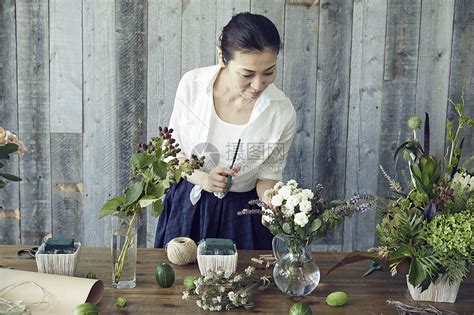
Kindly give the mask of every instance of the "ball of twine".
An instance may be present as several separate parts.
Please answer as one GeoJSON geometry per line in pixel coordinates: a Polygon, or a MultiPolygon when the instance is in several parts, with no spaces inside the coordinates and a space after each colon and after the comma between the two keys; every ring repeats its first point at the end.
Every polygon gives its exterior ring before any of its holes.
{"type": "Polygon", "coordinates": [[[186,237],[178,237],[171,240],[165,247],[165,251],[167,252],[167,256],[170,262],[177,265],[184,265],[195,262],[197,257],[197,246],[195,242],[191,239],[186,237]]]}

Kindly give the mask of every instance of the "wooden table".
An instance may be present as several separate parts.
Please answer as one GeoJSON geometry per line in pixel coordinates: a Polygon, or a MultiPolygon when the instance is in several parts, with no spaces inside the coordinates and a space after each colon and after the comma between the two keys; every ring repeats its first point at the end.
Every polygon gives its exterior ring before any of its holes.
{"type": "MultiPolygon", "coordinates": [[[[456,304],[440,303],[416,303],[412,301],[407,290],[405,281],[402,276],[393,277],[387,272],[376,272],[364,279],[361,275],[367,270],[368,262],[362,262],[347,266],[326,276],[327,270],[342,257],[344,253],[312,253],[321,270],[321,281],[313,293],[303,298],[291,298],[280,292],[274,284],[264,291],[256,291],[254,295],[255,308],[248,312],[264,314],[286,314],[293,303],[301,301],[309,305],[315,314],[398,314],[395,309],[387,305],[386,300],[396,300],[413,305],[425,305],[430,304],[440,309],[455,311],[461,314],[474,314],[474,278],[472,274],[461,286],[456,304]],[[349,302],[343,307],[329,307],[325,302],[326,295],[334,291],[345,291],[349,297],[349,302]]],[[[106,288],[103,299],[99,306],[101,314],[193,314],[208,313],[197,307],[194,301],[181,299],[184,288],[182,284],[185,276],[199,274],[197,264],[182,266],[173,266],[176,274],[176,283],[170,288],[161,288],[156,284],[154,276],[154,269],[158,262],[167,261],[165,251],[158,249],[139,249],[137,265],[137,287],[133,289],[116,290],[111,288],[111,267],[110,250],[106,248],[83,248],[81,251],[80,264],[77,272],[77,276],[84,276],[89,272],[95,272],[98,278],[103,280],[106,288]],[[121,310],[117,309],[113,302],[117,296],[125,296],[129,299],[127,307],[121,310]]],[[[37,271],[34,259],[17,259],[16,254],[17,250],[25,247],[13,246],[0,246],[0,266],[14,268],[20,270],[37,271]]],[[[250,259],[268,251],[239,251],[239,271],[251,263],[250,259]]],[[[259,274],[272,274],[272,269],[257,270],[259,274]]],[[[245,312],[244,308],[226,314],[245,312]]]]}

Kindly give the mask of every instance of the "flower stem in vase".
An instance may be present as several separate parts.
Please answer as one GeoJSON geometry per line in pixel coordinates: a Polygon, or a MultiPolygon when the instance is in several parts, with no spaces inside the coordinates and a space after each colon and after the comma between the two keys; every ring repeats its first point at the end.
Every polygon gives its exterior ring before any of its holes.
{"type": "Polygon", "coordinates": [[[114,267],[114,278],[117,283],[120,281],[121,275],[127,252],[130,246],[133,242],[134,232],[134,225],[137,215],[138,211],[134,211],[134,213],[129,223],[126,235],[126,239],[122,248],[120,254],[114,267]]]}

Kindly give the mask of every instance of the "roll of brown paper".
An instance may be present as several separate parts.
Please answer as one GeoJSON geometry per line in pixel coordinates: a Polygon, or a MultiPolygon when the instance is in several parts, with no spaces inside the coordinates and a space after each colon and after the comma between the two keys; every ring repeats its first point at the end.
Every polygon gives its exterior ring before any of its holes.
{"type": "Polygon", "coordinates": [[[25,284],[10,290],[0,297],[10,300],[19,300],[27,304],[40,302],[44,298],[44,294],[40,287],[46,292],[45,303],[32,306],[30,310],[33,314],[73,314],[75,307],[80,304],[86,303],[98,304],[102,299],[104,290],[104,286],[101,280],[64,276],[49,274],[8,269],[0,268],[0,289],[17,284],[25,284]],[[33,282],[38,286],[27,284],[33,282]]]}

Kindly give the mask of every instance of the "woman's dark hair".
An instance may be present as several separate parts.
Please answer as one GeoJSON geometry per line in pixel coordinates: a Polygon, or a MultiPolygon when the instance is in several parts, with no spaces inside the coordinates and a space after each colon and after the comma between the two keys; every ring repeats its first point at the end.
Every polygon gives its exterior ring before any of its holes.
{"type": "Polygon", "coordinates": [[[233,59],[235,51],[247,52],[256,51],[262,52],[266,49],[272,49],[277,55],[280,48],[280,37],[277,29],[271,20],[262,15],[254,14],[248,12],[244,12],[233,16],[229,23],[224,27],[220,36],[220,47],[222,51],[223,62],[226,64],[233,59]]]}

